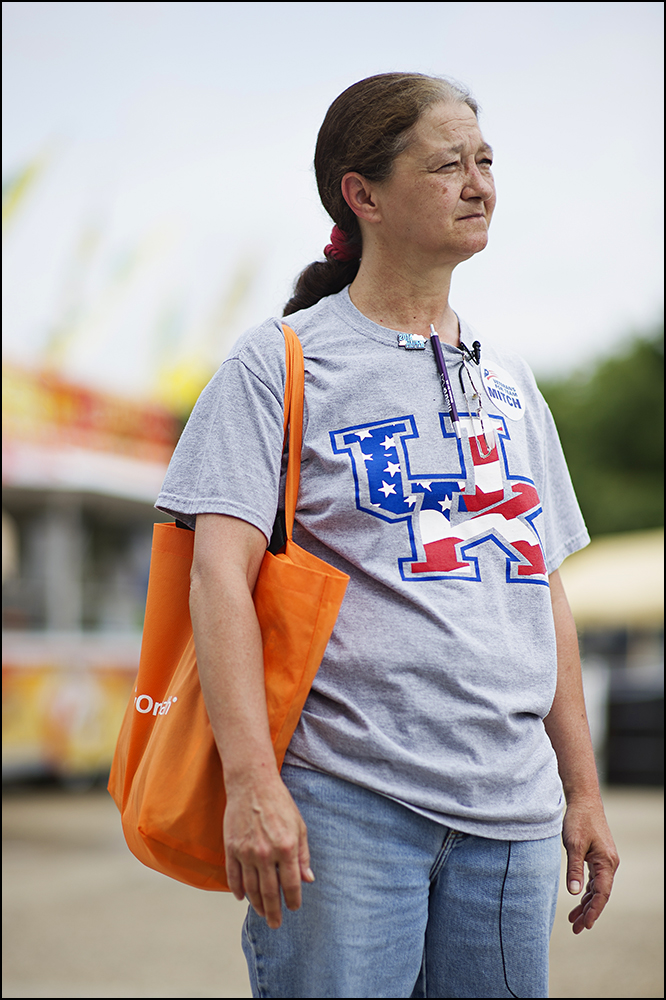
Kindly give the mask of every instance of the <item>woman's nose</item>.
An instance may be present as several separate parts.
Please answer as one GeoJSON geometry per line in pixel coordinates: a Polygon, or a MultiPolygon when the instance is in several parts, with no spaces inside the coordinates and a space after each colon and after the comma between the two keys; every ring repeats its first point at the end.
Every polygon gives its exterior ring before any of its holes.
{"type": "Polygon", "coordinates": [[[462,194],[463,198],[481,198],[484,202],[493,197],[495,190],[494,182],[492,176],[480,170],[475,163],[467,172],[466,179],[462,194]]]}

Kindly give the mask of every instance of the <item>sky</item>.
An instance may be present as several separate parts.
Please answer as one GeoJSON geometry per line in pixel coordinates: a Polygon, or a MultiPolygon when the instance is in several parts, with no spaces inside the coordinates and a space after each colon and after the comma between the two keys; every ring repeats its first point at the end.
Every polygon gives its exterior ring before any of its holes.
{"type": "Polygon", "coordinates": [[[98,387],[146,398],[162,392],[173,372],[218,365],[242,330],[280,313],[299,270],[321,255],[332,225],[318,200],[311,161],[317,132],[329,104],[347,85],[375,73],[406,69],[462,80],[481,104],[481,128],[494,149],[498,202],[487,249],[455,270],[450,302],[485,341],[523,355],[539,376],[564,373],[618,348],[623,339],[658,322],[663,313],[662,200],[663,170],[662,3],[36,3],[4,2],[3,7],[3,182],[10,182],[31,166],[32,178],[15,198],[3,233],[4,357],[33,366],[57,364],[66,375],[98,387]]]}

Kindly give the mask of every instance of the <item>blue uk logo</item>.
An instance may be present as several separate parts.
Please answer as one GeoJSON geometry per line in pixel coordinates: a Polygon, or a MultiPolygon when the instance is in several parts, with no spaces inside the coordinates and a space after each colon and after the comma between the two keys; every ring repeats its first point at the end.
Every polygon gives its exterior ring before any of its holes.
{"type": "Polygon", "coordinates": [[[413,415],[340,429],[329,433],[334,453],[348,455],[354,476],[356,509],[385,521],[406,523],[410,554],[399,560],[400,575],[405,580],[459,579],[477,582],[481,580],[480,550],[483,545],[492,544],[504,554],[507,583],[548,584],[541,542],[534,522],[543,511],[532,479],[510,473],[506,447],[510,438],[504,418],[493,416],[496,437],[490,448],[476,419],[462,413],[463,440],[456,439],[448,414],[439,414],[442,437],[456,446],[445,451],[452,459],[449,469],[419,472],[410,463],[409,443],[420,436],[413,415]]]}

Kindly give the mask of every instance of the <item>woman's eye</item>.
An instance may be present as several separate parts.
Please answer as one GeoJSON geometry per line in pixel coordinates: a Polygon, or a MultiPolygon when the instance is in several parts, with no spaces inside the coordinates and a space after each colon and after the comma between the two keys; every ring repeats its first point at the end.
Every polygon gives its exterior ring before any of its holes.
{"type": "Polygon", "coordinates": [[[480,163],[489,167],[492,167],[493,163],[493,160],[489,158],[485,158],[480,161],[480,163]]]}

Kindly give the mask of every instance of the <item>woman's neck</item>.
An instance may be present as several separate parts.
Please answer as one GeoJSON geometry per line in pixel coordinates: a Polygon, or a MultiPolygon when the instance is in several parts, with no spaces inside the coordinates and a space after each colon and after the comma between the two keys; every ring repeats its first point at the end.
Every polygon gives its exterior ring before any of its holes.
{"type": "Polygon", "coordinates": [[[404,260],[395,266],[384,257],[380,266],[374,266],[372,259],[368,260],[364,255],[357,275],[349,289],[351,299],[356,308],[368,318],[379,325],[402,332],[429,337],[431,323],[442,340],[455,346],[459,345],[459,326],[457,317],[448,303],[452,266],[432,268],[428,274],[422,269],[404,267],[404,260]]]}

